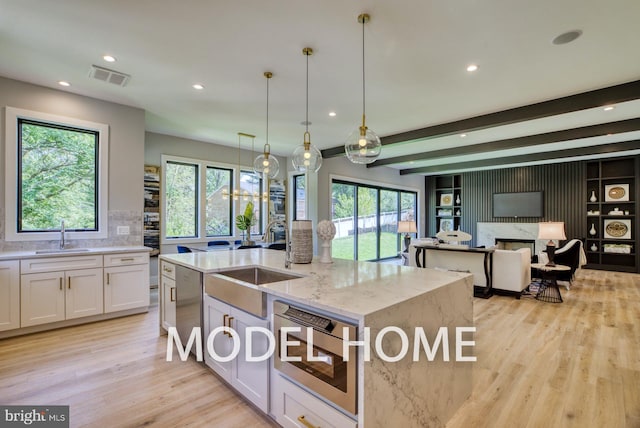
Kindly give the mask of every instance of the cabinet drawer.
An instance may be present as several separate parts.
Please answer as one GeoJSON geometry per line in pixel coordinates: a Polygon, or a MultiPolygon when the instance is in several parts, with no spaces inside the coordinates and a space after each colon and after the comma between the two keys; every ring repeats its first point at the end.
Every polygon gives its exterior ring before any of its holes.
{"type": "Polygon", "coordinates": [[[142,264],[147,264],[149,261],[149,252],[142,252],[138,253],[126,253],[104,254],[104,267],[117,266],[133,265],[142,264]]]}
{"type": "Polygon", "coordinates": [[[90,256],[74,256],[56,257],[50,258],[46,257],[33,259],[25,259],[20,261],[20,270],[21,274],[48,272],[102,267],[103,264],[102,255],[94,255],[90,256]]]}
{"type": "Polygon", "coordinates": [[[175,265],[161,260],[160,265],[160,275],[162,275],[175,280],[175,265]]]}
{"type": "Polygon", "coordinates": [[[281,376],[276,375],[274,381],[276,383],[275,392],[277,396],[272,400],[275,408],[273,412],[278,423],[286,428],[310,427],[335,428],[357,428],[357,422],[281,376]]]}

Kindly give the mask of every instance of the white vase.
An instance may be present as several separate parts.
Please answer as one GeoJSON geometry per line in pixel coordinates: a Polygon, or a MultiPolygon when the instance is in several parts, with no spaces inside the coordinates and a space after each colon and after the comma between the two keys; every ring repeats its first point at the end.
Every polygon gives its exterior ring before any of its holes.
{"type": "Polygon", "coordinates": [[[593,243],[590,248],[592,252],[593,251],[594,252],[598,250],[598,248],[596,244],[594,243],[593,243]]]}
{"type": "Polygon", "coordinates": [[[591,229],[590,228],[589,233],[590,235],[594,236],[598,233],[597,232],[595,228],[595,226],[592,222],[591,229]]]}
{"type": "Polygon", "coordinates": [[[595,190],[592,190],[590,198],[590,202],[597,202],[597,198],[595,194],[595,190]]]}
{"type": "Polygon", "coordinates": [[[459,193],[456,197],[455,203],[457,204],[455,205],[460,205],[461,201],[459,193]]]}

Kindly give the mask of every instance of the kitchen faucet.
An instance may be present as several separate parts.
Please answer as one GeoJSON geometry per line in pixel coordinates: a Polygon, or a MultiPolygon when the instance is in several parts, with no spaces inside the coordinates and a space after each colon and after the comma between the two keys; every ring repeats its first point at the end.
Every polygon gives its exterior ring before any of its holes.
{"type": "Polygon", "coordinates": [[[59,249],[64,249],[65,245],[65,223],[63,218],[61,221],[60,231],[61,233],[59,245],[59,249]]]}
{"type": "Polygon", "coordinates": [[[265,235],[264,239],[265,243],[271,242],[271,237],[270,230],[272,226],[279,224],[284,227],[285,235],[285,243],[286,247],[285,256],[285,268],[290,269],[291,263],[291,252],[289,236],[289,232],[287,226],[285,222],[281,220],[273,220],[267,224],[265,231],[265,235]]]}

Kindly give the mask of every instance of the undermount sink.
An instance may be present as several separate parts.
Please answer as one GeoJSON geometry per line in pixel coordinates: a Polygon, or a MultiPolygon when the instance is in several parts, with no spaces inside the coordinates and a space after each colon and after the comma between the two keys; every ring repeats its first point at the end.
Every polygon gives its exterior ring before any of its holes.
{"type": "Polygon", "coordinates": [[[68,253],[83,252],[87,252],[90,250],[87,248],[69,248],[67,249],[55,249],[41,250],[37,250],[36,249],[35,254],[49,254],[68,253]]]}
{"type": "Polygon", "coordinates": [[[251,267],[247,268],[233,269],[217,272],[218,275],[227,276],[238,280],[256,285],[260,285],[277,282],[301,278],[301,275],[293,274],[267,269],[263,267],[251,267]]]}

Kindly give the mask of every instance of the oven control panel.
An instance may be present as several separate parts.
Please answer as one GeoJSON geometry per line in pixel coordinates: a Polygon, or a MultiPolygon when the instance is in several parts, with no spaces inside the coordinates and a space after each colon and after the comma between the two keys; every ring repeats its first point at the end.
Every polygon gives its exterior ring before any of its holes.
{"type": "Polygon", "coordinates": [[[333,327],[330,319],[326,318],[313,314],[291,307],[289,307],[284,313],[284,315],[303,322],[315,328],[328,331],[331,331],[333,327]]]}

